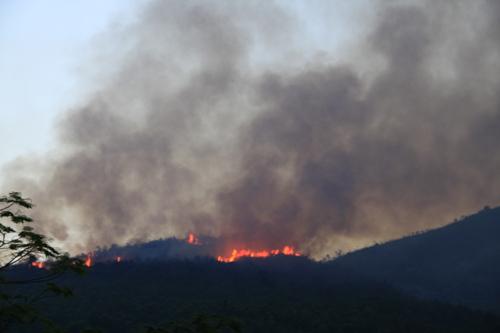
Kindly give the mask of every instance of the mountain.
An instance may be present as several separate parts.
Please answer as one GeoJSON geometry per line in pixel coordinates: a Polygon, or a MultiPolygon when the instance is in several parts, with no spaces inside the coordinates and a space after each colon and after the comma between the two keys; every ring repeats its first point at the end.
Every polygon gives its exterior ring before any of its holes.
{"type": "MultiPolygon", "coordinates": [[[[97,263],[91,267],[89,276],[76,278],[68,275],[63,277],[60,282],[74,286],[76,297],[72,300],[58,299],[43,299],[38,304],[50,320],[59,324],[64,332],[83,332],[88,328],[87,332],[170,332],[162,330],[144,330],[145,325],[166,328],[170,327],[169,322],[182,322],[198,313],[206,316],[221,315],[226,318],[231,318],[243,324],[243,332],[276,333],[329,332],[437,332],[490,332],[500,327],[500,317],[493,314],[437,302],[420,301],[413,297],[405,296],[396,290],[355,273],[333,262],[316,262],[304,257],[279,255],[266,258],[246,258],[230,263],[219,262],[212,258],[200,258],[192,260],[169,259],[141,261],[134,260],[97,263]]],[[[41,332],[44,327],[41,322],[25,327],[16,327],[15,332],[41,332]]],[[[172,330],[179,333],[185,330],[172,330]]]]}
{"type": "Polygon", "coordinates": [[[390,284],[407,294],[423,299],[431,299],[485,309],[500,313],[500,207],[492,209],[485,207],[482,211],[438,229],[362,249],[345,255],[335,260],[336,263],[390,284]]]}
{"type": "MultiPolygon", "coordinates": [[[[201,246],[177,239],[160,240],[142,244],[98,250],[93,253],[89,276],[83,277],[63,276],[58,282],[75,286],[75,300],[45,299],[38,304],[49,319],[58,323],[65,332],[81,332],[90,327],[100,327],[106,332],[145,332],[144,325],[168,328],[171,322],[182,322],[200,313],[206,316],[221,315],[243,323],[243,332],[482,332],[500,331],[500,266],[497,261],[500,256],[500,208],[486,209],[444,227],[360,250],[330,261],[316,262],[304,256],[277,255],[264,258],[242,258],[234,262],[225,263],[201,254],[212,251],[210,244],[201,246]]],[[[13,274],[31,274],[44,271],[20,265],[12,269],[13,274]]],[[[46,328],[38,322],[28,327],[16,328],[16,332],[37,332],[46,328]]]]}

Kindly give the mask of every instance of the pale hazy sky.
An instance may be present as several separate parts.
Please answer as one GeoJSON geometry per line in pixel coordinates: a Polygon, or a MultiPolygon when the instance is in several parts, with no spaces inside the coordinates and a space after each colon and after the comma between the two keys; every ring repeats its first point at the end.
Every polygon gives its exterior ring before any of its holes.
{"type": "MultiPolygon", "coordinates": [[[[143,0],[96,0],[76,1],[54,0],[0,0],[0,116],[4,125],[0,147],[0,166],[21,155],[26,156],[42,153],[53,148],[55,143],[52,131],[58,115],[72,107],[92,90],[92,82],[84,71],[91,66],[92,58],[99,51],[94,41],[117,25],[125,25],[133,19],[139,6],[148,2],[143,0]]],[[[351,36],[359,32],[362,26],[355,22],[366,12],[366,1],[360,0],[355,2],[333,1],[327,5],[322,1],[285,0],[276,2],[294,11],[299,17],[298,22],[304,25],[307,36],[304,40],[304,52],[311,52],[312,57],[322,50],[330,52],[340,45],[346,44],[351,36]]]]}
{"type": "Polygon", "coordinates": [[[92,51],[92,38],[107,30],[110,25],[119,20],[124,21],[131,17],[137,1],[125,0],[111,0],[101,1],[97,0],[75,1],[53,0],[0,0],[0,115],[3,126],[0,147],[0,165],[20,155],[43,152],[53,144],[51,131],[56,115],[64,111],[80,98],[85,85],[79,78],[78,69],[92,51]]]}

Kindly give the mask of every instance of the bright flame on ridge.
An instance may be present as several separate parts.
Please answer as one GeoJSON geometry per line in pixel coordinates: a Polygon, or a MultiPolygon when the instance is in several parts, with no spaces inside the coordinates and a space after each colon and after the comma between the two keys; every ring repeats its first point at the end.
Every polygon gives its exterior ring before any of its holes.
{"type": "Polygon", "coordinates": [[[91,265],[91,254],[88,254],[87,261],[86,259],[85,265],[88,267],[92,266],[91,265]]]}
{"type": "Polygon", "coordinates": [[[281,252],[279,249],[268,251],[253,252],[253,251],[244,249],[239,251],[238,252],[235,248],[232,252],[232,256],[227,258],[220,256],[216,259],[221,262],[233,262],[241,257],[247,256],[250,257],[259,257],[263,258],[275,255],[282,253],[286,255],[300,256],[300,254],[294,252],[294,246],[285,246],[281,252]]]}
{"type": "Polygon", "coordinates": [[[202,245],[199,242],[198,238],[194,237],[194,235],[193,234],[189,234],[189,236],[187,240],[188,243],[198,245],[202,245]]]}

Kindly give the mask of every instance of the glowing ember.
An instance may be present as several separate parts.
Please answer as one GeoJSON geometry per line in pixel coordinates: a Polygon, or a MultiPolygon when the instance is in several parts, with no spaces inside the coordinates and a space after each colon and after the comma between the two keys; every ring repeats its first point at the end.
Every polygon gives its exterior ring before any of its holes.
{"type": "MultiPolygon", "coordinates": [[[[281,252],[278,249],[269,251],[254,252],[249,250],[243,250],[237,251],[235,248],[232,252],[231,257],[227,258],[221,257],[223,256],[218,256],[217,260],[221,262],[232,262],[238,259],[238,258],[246,256],[251,257],[259,257],[263,258],[278,254],[281,252]]],[[[281,253],[288,255],[300,256],[300,254],[294,252],[294,247],[285,246],[281,253]]]]}
{"type": "Polygon", "coordinates": [[[195,238],[193,234],[189,234],[189,236],[187,240],[188,243],[198,245],[202,245],[198,242],[200,241],[196,238],[195,238]]]}
{"type": "MultiPolygon", "coordinates": [[[[44,263],[42,262],[38,263],[36,262],[32,262],[31,264],[33,267],[44,268],[44,263]]],[[[48,268],[50,267],[45,267],[48,268]]]]}

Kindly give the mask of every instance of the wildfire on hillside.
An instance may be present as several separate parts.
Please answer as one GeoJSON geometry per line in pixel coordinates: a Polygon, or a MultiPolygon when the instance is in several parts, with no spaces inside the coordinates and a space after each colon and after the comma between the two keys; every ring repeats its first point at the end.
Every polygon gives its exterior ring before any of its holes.
{"type": "MultiPolygon", "coordinates": [[[[171,258],[193,258],[197,256],[210,256],[216,258],[219,262],[230,263],[244,257],[263,258],[278,255],[301,256],[301,253],[296,253],[293,246],[285,246],[281,249],[261,249],[257,250],[243,246],[235,246],[230,254],[221,247],[216,240],[209,237],[201,236],[199,239],[192,234],[188,234],[186,238],[180,240],[175,238],[164,240],[151,241],[143,244],[128,245],[121,247],[115,245],[109,249],[99,249],[91,253],[81,255],[84,261],[85,266],[90,267],[97,263],[114,262],[118,263],[130,260],[167,260],[171,258]]],[[[29,267],[50,268],[45,262],[31,262],[29,267]]]]}
{"type": "Polygon", "coordinates": [[[238,251],[234,248],[230,257],[226,257],[218,256],[217,260],[221,262],[232,262],[242,257],[259,257],[263,258],[275,255],[281,253],[285,255],[289,255],[300,256],[300,254],[294,252],[294,247],[285,246],[281,252],[279,249],[268,251],[264,251],[256,252],[249,250],[245,250],[245,249],[238,251]]]}

